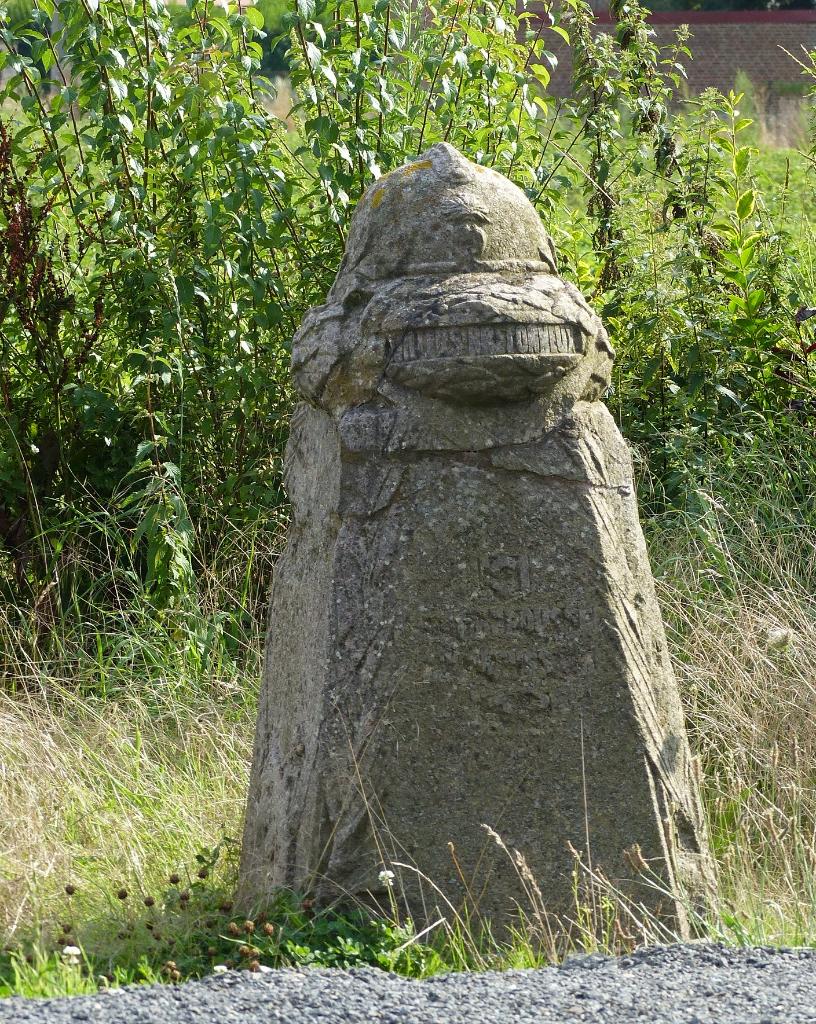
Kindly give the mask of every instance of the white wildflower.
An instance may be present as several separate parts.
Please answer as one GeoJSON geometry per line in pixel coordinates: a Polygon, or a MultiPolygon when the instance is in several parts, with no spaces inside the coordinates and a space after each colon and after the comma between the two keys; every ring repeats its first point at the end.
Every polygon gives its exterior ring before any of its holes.
{"type": "Polygon", "coordinates": [[[395,876],[394,872],[387,869],[379,871],[379,880],[381,884],[387,887],[392,887],[395,876]]]}
{"type": "Polygon", "coordinates": [[[79,966],[81,962],[81,950],[79,947],[72,945],[66,945],[62,951],[62,957],[65,963],[70,966],[79,966]]]}
{"type": "Polygon", "coordinates": [[[213,966],[213,974],[222,974],[228,972],[228,967],[223,964],[218,964],[213,966]]]}

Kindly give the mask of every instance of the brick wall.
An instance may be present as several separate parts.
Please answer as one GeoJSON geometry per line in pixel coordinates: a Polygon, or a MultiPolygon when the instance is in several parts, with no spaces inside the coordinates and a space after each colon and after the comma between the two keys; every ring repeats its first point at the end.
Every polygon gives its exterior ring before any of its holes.
{"type": "MultiPolygon", "coordinates": [[[[806,85],[812,80],[802,75],[801,68],[779,47],[783,47],[807,63],[802,47],[816,51],[816,11],[797,10],[793,11],[698,12],[668,12],[651,15],[650,22],[661,44],[670,42],[677,25],[688,23],[693,34],[689,46],[694,59],[686,62],[689,90],[693,94],[712,86],[726,92],[733,87],[738,70],[745,72],[756,85],[778,92],[779,86],[806,85]]],[[[562,95],[569,91],[569,55],[566,48],[559,53],[559,66],[553,75],[552,91],[562,95]]],[[[607,13],[598,14],[597,31],[614,33],[614,27],[607,13]]]]}

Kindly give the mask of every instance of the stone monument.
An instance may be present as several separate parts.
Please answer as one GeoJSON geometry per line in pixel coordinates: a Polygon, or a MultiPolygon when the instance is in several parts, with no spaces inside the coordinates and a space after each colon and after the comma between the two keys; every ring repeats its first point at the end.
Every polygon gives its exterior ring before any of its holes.
{"type": "Polygon", "coordinates": [[[703,900],[711,877],[695,775],[638,517],[629,452],[601,398],[609,382],[614,354],[600,320],[574,287],[557,276],[553,246],[529,200],[510,181],[442,144],[372,185],[354,215],[346,253],[325,305],[310,310],[293,342],[293,375],[303,400],[293,417],[284,470],[294,513],[287,546],[275,570],[260,709],[245,830],[239,899],[260,905],[280,886],[306,893],[317,901],[401,902],[420,928],[447,900],[497,929],[510,921],[525,898],[512,863],[482,826],[487,825],[524,856],[552,915],[575,914],[570,844],[636,903],[686,929],[682,892],[703,900]]]}

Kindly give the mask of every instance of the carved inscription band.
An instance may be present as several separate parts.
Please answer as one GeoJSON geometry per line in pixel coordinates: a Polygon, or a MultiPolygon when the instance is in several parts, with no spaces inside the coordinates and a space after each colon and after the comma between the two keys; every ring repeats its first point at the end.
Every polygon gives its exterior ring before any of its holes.
{"type": "Polygon", "coordinates": [[[564,354],[581,353],[580,332],[575,326],[559,324],[497,324],[499,325],[434,328],[408,331],[399,339],[388,339],[395,362],[409,362],[421,359],[453,358],[468,356],[486,356],[504,354],[564,354]]]}

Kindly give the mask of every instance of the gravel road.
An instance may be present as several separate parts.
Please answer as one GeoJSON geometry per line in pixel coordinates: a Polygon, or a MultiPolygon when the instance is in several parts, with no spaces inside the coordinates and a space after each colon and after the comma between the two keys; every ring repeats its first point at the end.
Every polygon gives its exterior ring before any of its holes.
{"type": "Polygon", "coordinates": [[[476,1024],[578,1021],[617,1024],[639,1021],[654,1024],[796,1024],[816,1021],[816,950],[727,949],[716,945],[655,947],[619,959],[596,956],[574,957],[561,967],[499,973],[445,975],[418,983],[371,969],[339,970],[287,969],[264,974],[232,972],[177,986],[166,985],[135,987],[67,1000],[0,1000],[0,1022],[12,1024],[240,1024],[275,1022],[295,1024],[476,1024]]]}

